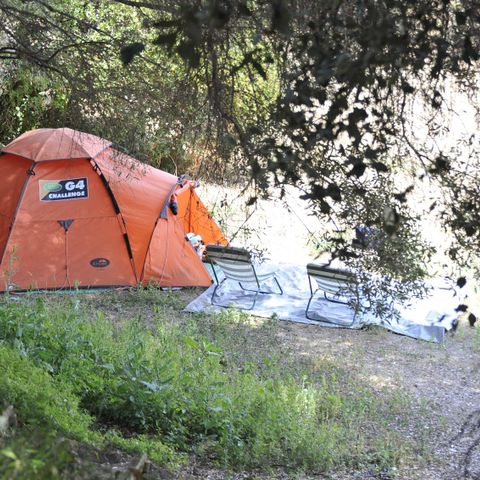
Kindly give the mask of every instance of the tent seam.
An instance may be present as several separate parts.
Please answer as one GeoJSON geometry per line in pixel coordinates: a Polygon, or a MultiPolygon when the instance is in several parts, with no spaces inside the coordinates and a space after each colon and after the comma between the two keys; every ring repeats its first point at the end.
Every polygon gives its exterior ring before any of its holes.
{"type": "Polygon", "coordinates": [[[150,252],[152,241],[156,230],[160,220],[165,219],[168,223],[168,214],[164,216],[164,211],[166,211],[168,207],[168,204],[172,195],[174,194],[176,189],[180,185],[177,181],[170,191],[166,200],[161,209],[159,214],[158,214],[151,233],[148,243],[145,256],[145,260],[143,264],[142,271],[140,277],[140,282],[143,282],[145,274],[145,269],[147,258],[147,256],[150,252]]]}
{"type": "MultiPolygon", "coordinates": [[[[94,172],[98,174],[96,168],[100,174],[99,176],[101,177],[102,183],[105,187],[109,195],[111,201],[113,205],[114,210],[118,210],[118,213],[114,216],[118,219],[118,214],[122,220],[125,232],[122,236],[123,236],[126,249],[129,256],[131,265],[135,279],[136,283],[140,282],[139,281],[139,277],[136,270],[135,261],[133,257],[133,253],[126,223],[119,205],[117,200],[111,188],[107,179],[103,173],[102,170],[94,158],[90,158],[89,161],[91,165],[94,172]]],[[[119,224],[121,231],[123,230],[119,224]]]]}

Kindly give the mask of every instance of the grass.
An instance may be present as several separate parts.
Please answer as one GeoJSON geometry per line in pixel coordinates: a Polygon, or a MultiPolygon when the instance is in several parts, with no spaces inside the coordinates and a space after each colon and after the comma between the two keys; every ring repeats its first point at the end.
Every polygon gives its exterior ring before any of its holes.
{"type": "MultiPolygon", "coordinates": [[[[213,316],[179,315],[179,296],[174,293],[162,293],[152,288],[136,292],[108,294],[101,298],[72,297],[45,301],[41,297],[0,305],[0,365],[8,365],[0,374],[0,408],[13,405],[18,418],[18,426],[0,440],[4,460],[0,478],[9,478],[13,468],[19,478],[29,478],[34,460],[48,465],[49,451],[61,438],[72,439],[99,449],[114,446],[130,453],[147,453],[150,460],[175,469],[191,454],[202,462],[227,470],[280,468],[293,472],[325,472],[334,468],[371,468],[381,471],[391,470],[411,454],[411,446],[392,430],[390,419],[408,415],[408,399],[400,394],[384,395],[380,401],[371,389],[327,361],[299,362],[281,343],[276,332],[277,322],[273,319],[258,323],[243,313],[232,311],[213,316]],[[139,307],[140,315],[114,322],[105,315],[102,301],[117,310],[139,307]],[[34,433],[49,439],[30,463],[27,438],[34,433]]],[[[63,472],[68,462],[58,461],[57,472],[63,472]]]]}

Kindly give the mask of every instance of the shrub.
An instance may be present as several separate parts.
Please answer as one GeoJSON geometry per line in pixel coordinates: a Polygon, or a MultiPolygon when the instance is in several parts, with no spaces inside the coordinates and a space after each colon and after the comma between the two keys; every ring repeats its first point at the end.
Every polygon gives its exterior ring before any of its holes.
{"type": "Polygon", "coordinates": [[[23,432],[4,439],[0,439],[0,479],[47,480],[66,478],[64,474],[71,468],[72,457],[68,442],[52,433],[42,429],[35,432],[23,432]]]}
{"type": "Polygon", "coordinates": [[[73,393],[69,385],[59,379],[53,378],[44,370],[38,367],[29,359],[21,356],[18,352],[7,346],[0,346],[0,363],[2,367],[0,371],[0,401],[3,406],[13,405],[19,422],[29,430],[33,430],[45,427],[53,431],[67,433],[74,438],[94,442],[100,440],[100,436],[89,429],[93,418],[79,408],[79,400],[73,393]]]}

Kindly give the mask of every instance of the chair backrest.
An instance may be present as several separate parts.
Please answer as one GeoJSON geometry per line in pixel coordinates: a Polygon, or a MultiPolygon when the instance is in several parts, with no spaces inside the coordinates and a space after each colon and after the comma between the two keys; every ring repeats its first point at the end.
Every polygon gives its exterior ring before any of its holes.
{"type": "Polygon", "coordinates": [[[350,290],[356,285],[357,281],[355,274],[344,270],[340,270],[323,265],[309,263],[307,266],[307,274],[315,279],[319,288],[331,294],[337,294],[341,292],[347,293],[350,290]]]}
{"type": "Polygon", "coordinates": [[[207,245],[206,250],[208,259],[219,266],[222,270],[226,278],[240,282],[256,282],[256,276],[254,268],[251,262],[251,258],[250,253],[246,250],[241,248],[220,246],[216,245],[207,245]]]}

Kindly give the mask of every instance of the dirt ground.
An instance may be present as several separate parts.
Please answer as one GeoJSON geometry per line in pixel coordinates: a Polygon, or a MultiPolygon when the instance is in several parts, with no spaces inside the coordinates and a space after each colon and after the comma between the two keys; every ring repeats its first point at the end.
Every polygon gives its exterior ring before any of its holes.
{"type": "MultiPolygon", "coordinates": [[[[424,447],[432,452],[425,465],[405,467],[395,477],[407,480],[433,480],[480,479],[480,334],[461,323],[456,333],[448,336],[442,345],[433,344],[390,333],[380,328],[356,331],[332,329],[282,322],[280,330],[284,340],[290,344],[300,356],[322,355],[355,373],[374,388],[403,388],[413,397],[415,409],[427,408],[434,414],[423,424],[412,425],[411,435],[419,435],[421,427],[432,430],[434,435],[425,437],[429,443],[424,447]]],[[[364,473],[331,475],[332,479],[352,479],[379,478],[364,473]]]]}
{"type": "MultiPolygon", "coordinates": [[[[402,466],[392,477],[368,471],[354,472],[335,472],[328,475],[292,477],[280,472],[272,476],[248,473],[232,475],[193,464],[189,465],[178,474],[165,473],[147,477],[152,478],[191,480],[206,479],[213,480],[280,479],[379,480],[399,479],[404,480],[447,480],[480,479],[480,329],[468,327],[467,322],[461,321],[456,331],[447,335],[443,344],[433,344],[392,333],[380,327],[372,327],[362,330],[328,328],[279,320],[275,332],[281,344],[294,355],[308,362],[322,358],[349,372],[380,395],[383,390],[406,392],[411,400],[407,408],[413,408],[411,423],[402,428],[402,433],[413,440],[421,447],[421,460],[402,466]]],[[[128,318],[134,313],[148,319],[153,309],[147,304],[141,306],[136,302],[126,309],[124,302],[108,302],[102,305],[102,299],[95,307],[103,310],[108,316],[128,318]]],[[[176,292],[177,302],[185,305],[200,292],[188,291],[176,292]]],[[[175,309],[180,317],[185,315],[178,310],[178,303],[175,309]]]]}
{"type": "MultiPolygon", "coordinates": [[[[383,387],[404,389],[413,397],[420,419],[422,409],[427,409],[433,414],[411,426],[411,435],[418,435],[422,428],[433,432],[433,436],[425,435],[426,440],[425,450],[432,452],[426,465],[403,468],[396,477],[403,480],[437,480],[480,479],[480,327],[470,328],[465,322],[461,322],[456,332],[447,336],[443,344],[438,345],[416,340],[388,332],[379,327],[358,331],[325,328],[288,322],[280,322],[280,334],[285,342],[300,356],[310,357],[324,356],[379,389],[383,387]]],[[[288,209],[279,202],[264,202],[259,204],[258,210],[249,222],[259,238],[245,237],[238,238],[239,244],[254,248],[256,239],[262,245],[268,245],[270,258],[298,263],[312,258],[311,238],[307,232],[317,232],[322,229],[321,221],[310,213],[305,202],[299,202],[294,192],[288,191],[288,209]],[[289,228],[285,229],[287,217],[289,228]]],[[[333,475],[328,478],[337,480],[379,478],[364,472],[333,475]]],[[[212,192],[208,192],[207,199],[212,204],[212,192]]]]}
{"type": "MultiPolygon", "coordinates": [[[[284,342],[298,355],[311,358],[321,356],[348,370],[380,392],[381,388],[403,389],[410,394],[413,400],[413,408],[417,410],[416,419],[407,427],[409,436],[421,436],[424,442],[425,458],[419,464],[403,466],[393,477],[380,475],[373,472],[340,472],[318,477],[299,477],[303,479],[358,480],[376,479],[427,480],[443,480],[480,479],[480,333],[461,323],[455,334],[448,336],[442,345],[433,344],[394,334],[380,328],[371,328],[364,330],[331,329],[317,326],[280,321],[279,334],[284,342]],[[432,415],[422,416],[426,408],[432,415]],[[426,431],[423,439],[422,428],[426,431]]],[[[194,478],[224,479],[218,472],[198,471],[194,478]]],[[[274,478],[287,479],[288,475],[280,474],[274,478]]],[[[236,479],[257,477],[237,475],[236,479]]]]}

